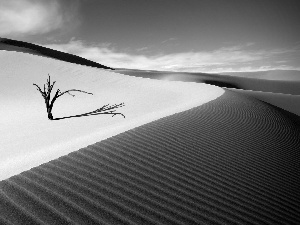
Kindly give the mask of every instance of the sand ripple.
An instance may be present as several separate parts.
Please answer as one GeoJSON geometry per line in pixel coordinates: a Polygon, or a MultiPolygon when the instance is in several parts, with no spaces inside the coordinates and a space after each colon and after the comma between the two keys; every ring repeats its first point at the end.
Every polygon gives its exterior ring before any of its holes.
{"type": "Polygon", "coordinates": [[[297,116],[262,102],[227,90],[223,95],[215,100],[193,109],[164,118],[133,129],[17,175],[0,182],[0,223],[8,224],[142,224],[300,224],[300,218],[300,150],[300,120],[297,116]]]}

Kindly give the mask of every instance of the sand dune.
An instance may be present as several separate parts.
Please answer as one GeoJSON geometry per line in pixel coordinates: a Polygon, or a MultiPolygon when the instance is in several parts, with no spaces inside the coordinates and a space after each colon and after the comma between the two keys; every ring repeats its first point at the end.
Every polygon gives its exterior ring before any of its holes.
{"type": "Polygon", "coordinates": [[[274,83],[272,81],[220,75],[142,71],[116,70],[129,76],[87,66],[78,65],[39,56],[41,52],[36,49],[27,50],[21,46],[0,52],[1,83],[0,140],[0,224],[300,224],[300,118],[292,105],[299,96],[298,83],[279,80],[274,83]],[[48,72],[57,83],[57,88],[67,89],[74,88],[81,89],[95,93],[92,100],[89,95],[62,99],[57,103],[54,113],[57,117],[89,111],[108,103],[125,102],[125,107],[119,110],[126,115],[126,119],[96,116],[58,121],[47,121],[43,100],[32,86],[33,81],[43,85],[48,72]],[[233,89],[221,89],[218,85],[233,89]]]}
{"type": "Polygon", "coordinates": [[[145,124],[108,139],[89,146],[0,182],[1,191],[0,196],[1,220],[15,224],[31,223],[64,224],[72,223],[87,224],[103,223],[108,224],[300,224],[300,196],[299,192],[300,156],[300,122],[299,117],[254,99],[227,90],[222,96],[201,106],[145,124]]]}
{"type": "Polygon", "coordinates": [[[296,70],[270,70],[269,71],[265,71],[245,72],[234,72],[220,73],[223,75],[228,75],[242,77],[247,77],[261,79],[270,80],[274,81],[272,80],[295,81],[300,81],[300,71],[296,70]]]}
{"type": "Polygon", "coordinates": [[[112,68],[108,67],[92,61],[83,58],[78,56],[66,53],[65,53],[51,49],[37,45],[31,43],[14,40],[6,38],[1,38],[0,36],[0,50],[28,53],[44,57],[48,57],[60,60],[71,63],[88,66],[103,69],[108,69],[112,70],[112,68]]]}
{"type": "Polygon", "coordinates": [[[227,88],[231,88],[247,90],[269,92],[287,94],[296,95],[300,95],[300,79],[288,79],[288,75],[286,80],[283,79],[284,73],[281,76],[282,79],[265,79],[254,77],[246,77],[246,75],[240,75],[241,73],[234,77],[234,74],[228,75],[213,74],[199,73],[179,72],[157,71],[129,70],[131,69],[115,69],[116,72],[132,76],[155,79],[173,81],[180,81],[189,82],[204,83],[227,88]]]}
{"type": "Polygon", "coordinates": [[[174,81],[194,82],[199,83],[204,83],[228,89],[263,101],[293,113],[300,116],[300,71],[285,71],[283,70],[273,71],[247,72],[218,74],[190,73],[157,71],[127,70],[129,69],[116,69],[115,71],[120,73],[127,74],[131,76],[141,77],[154,79],[174,81]]]}
{"type": "Polygon", "coordinates": [[[267,92],[246,90],[236,89],[229,88],[229,90],[246,95],[252,97],[281,108],[285,110],[300,116],[300,95],[294,95],[277,93],[267,92]]]}
{"type": "Polygon", "coordinates": [[[138,126],[172,114],[186,110],[212,100],[223,94],[224,90],[218,87],[202,84],[164,81],[138,78],[115,73],[102,69],[94,68],[24,53],[8,51],[0,51],[0,66],[1,70],[0,95],[1,106],[0,113],[0,155],[0,180],[4,179],[49,161],[91,144],[138,126]],[[51,76],[52,81],[56,81],[54,91],[58,88],[61,90],[78,89],[93,93],[93,95],[77,94],[74,98],[68,95],[60,98],[54,103],[53,116],[57,118],[85,113],[95,110],[106,104],[116,104],[124,102],[125,106],[117,110],[125,115],[125,119],[121,116],[101,115],[53,121],[48,120],[44,101],[40,94],[33,85],[33,82],[41,86],[46,82],[48,72],[51,76]]]}

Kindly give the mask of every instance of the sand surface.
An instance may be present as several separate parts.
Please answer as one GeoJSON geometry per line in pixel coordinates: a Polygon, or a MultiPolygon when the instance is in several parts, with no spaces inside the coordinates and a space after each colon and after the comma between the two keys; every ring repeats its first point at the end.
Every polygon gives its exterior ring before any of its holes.
{"type": "Polygon", "coordinates": [[[186,110],[217,98],[223,94],[224,90],[218,87],[202,84],[178,82],[171,82],[131,77],[96,68],[74,64],[30,54],[7,51],[0,51],[1,82],[0,87],[1,91],[0,98],[1,103],[0,118],[0,152],[1,156],[0,163],[0,180],[4,179],[45,162],[132,128],[175,113],[186,110]],[[61,117],[90,112],[106,104],[116,104],[124,102],[125,106],[117,110],[125,115],[125,119],[121,116],[101,115],[52,121],[48,120],[44,100],[33,84],[43,85],[46,81],[48,72],[55,83],[54,90],[58,88],[62,90],[78,89],[94,93],[90,95],[79,93],[75,97],[64,95],[56,101],[53,111],[54,117],[61,117]]]}
{"type": "Polygon", "coordinates": [[[300,150],[300,119],[295,115],[257,100],[227,90],[222,96],[201,106],[148,123],[82,149],[0,182],[0,193],[1,223],[10,222],[14,224],[35,224],[39,223],[56,224],[164,224],[300,224],[300,150]]]}
{"type": "Polygon", "coordinates": [[[295,95],[276,93],[269,92],[255,91],[236,89],[229,89],[229,90],[246,95],[255,98],[273,105],[300,116],[300,95],[295,95]]]}

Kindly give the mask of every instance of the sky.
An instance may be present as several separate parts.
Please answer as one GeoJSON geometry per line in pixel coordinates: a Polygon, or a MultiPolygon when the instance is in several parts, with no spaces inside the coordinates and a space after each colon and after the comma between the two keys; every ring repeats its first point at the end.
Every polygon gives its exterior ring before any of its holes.
{"type": "Polygon", "coordinates": [[[300,0],[170,0],[0,0],[0,37],[8,38],[32,43],[80,56],[110,67],[135,69],[169,71],[215,73],[237,71],[260,71],[277,69],[300,70],[300,0]]]}

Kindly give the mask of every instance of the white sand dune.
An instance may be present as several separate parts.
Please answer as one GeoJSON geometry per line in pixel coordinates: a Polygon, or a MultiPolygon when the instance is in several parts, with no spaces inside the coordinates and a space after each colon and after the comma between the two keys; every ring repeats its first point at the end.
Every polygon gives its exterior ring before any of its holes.
{"type": "Polygon", "coordinates": [[[166,116],[192,108],[215,99],[223,94],[224,90],[218,87],[199,83],[172,82],[133,77],[115,73],[106,70],[73,64],[53,59],[25,53],[4,51],[0,51],[0,73],[1,77],[0,88],[1,92],[0,97],[1,104],[0,115],[0,155],[0,180],[4,179],[84,147],[130,129],[166,116]],[[124,102],[125,106],[116,110],[126,115],[125,119],[121,116],[101,115],[52,121],[48,120],[44,101],[40,94],[33,85],[33,82],[41,86],[46,82],[48,72],[51,76],[51,80],[56,81],[54,91],[58,88],[62,90],[78,89],[93,93],[93,95],[79,93],[73,98],[66,94],[56,101],[53,111],[54,118],[74,115],[92,111],[106,104],[116,104],[124,102]]]}

